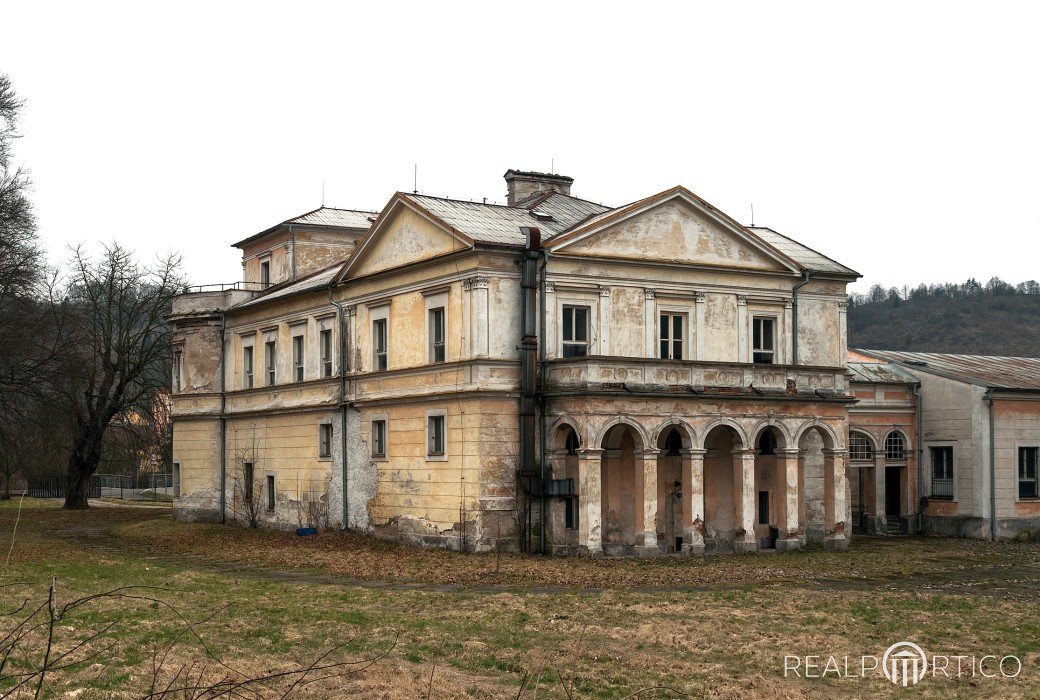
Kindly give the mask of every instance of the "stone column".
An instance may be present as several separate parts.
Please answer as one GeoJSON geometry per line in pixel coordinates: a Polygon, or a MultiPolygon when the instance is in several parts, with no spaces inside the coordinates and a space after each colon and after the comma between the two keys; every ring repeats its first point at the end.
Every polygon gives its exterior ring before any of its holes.
{"type": "MultiPolygon", "coordinates": [[[[563,501],[557,498],[548,498],[546,502],[546,521],[543,525],[546,531],[546,540],[548,551],[556,552],[567,545],[566,539],[563,506],[563,501]]],[[[546,452],[546,460],[549,467],[548,479],[562,479],[565,475],[565,460],[568,453],[563,449],[553,449],[546,452]]]]}
{"type": "Polygon", "coordinates": [[[801,548],[803,544],[800,534],[800,479],[799,472],[800,450],[796,449],[778,450],[776,452],[777,465],[775,482],[778,488],[777,501],[779,513],[778,521],[779,537],[776,545],[778,552],[801,548]]]}
{"type": "Polygon", "coordinates": [[[734,552],[739,553],[749,552],[758,550],[758,544],[755,534],[755,506],[756,502],[755,485],[755,450],[738,450],[733,450],[733,482],[735,506],[735,519],[734,552]]]}
{"type": "Polygon", "coordinates": [[[705,449],[682,449],[680,453],[682,458],[681,476],[682,488],[682,497],[681,501],[683,528],[683,538],[682,553],[690,555],[703,555],[705,550],[704,539],[704,461],[705,449]]]}
{"type": "Polygon", "coordinates": [[[474,332],[472,320],[472,278],[461,279],[462,307],[462,325],[464,336],[462,343],[461,353],[463,358],[469,358],[473,353],[473,338],[474,332]]]}
{"type": "Polygon", "coordinates": [[[847,312],[847,302],[838,302],[839,331],[840,335],[839,346],[839,366],[843,366],[847,365],[848,353],[847,312]]]}
{"type": "Polygon", "coordinates": [[[545,318],[541,320],[545,325],[545,345],[544,352],[547,359],[557,358],[558,354],[557,330],[559,321],[558,316],[558,311],[556,305],[556,295],[555,282],[550,281],[546,281],[545,286],[545,318]]]}
{"type": "Polygon", "coordinates": [[[578,487],[579,521],[578,546],[579,552],[592,555],[602,554],[602,530],[601,521],[602,505],[601,501],[602,495],[601,472],[603,449],[578,449],[578,487]]]}
{"type": "Polygon", "coordinates": [[[825,503],[824,544],[825,549],[832,550],[842,550],[848,548],[848,524],[845,520],[846,508],[846,487],[845,458],[846,454],[844,450],[832,450],[824,449],[824,499],[825,503]]]}
{"type": "Polygon", "coordinates": [[[873,501],[869,505],[871,512],[869,527],[870,532],[877,534],[887,532],[886,511],[886,467],[884,454],[879,450],[875,455],[874,464],[873,501]]]}
{"type": "Polygon", "coordinates": [[[659,451],[655,450],[644,450],[635,453],[635,461],[637,472],[637,479],[642,478],[642,493],[641,516],[639,520],[642,529],[641,544],[636,546],[637,555],[644,556],[659,554],[657,531],[658,495],[658,471],[657,467],[659,451]]]}
{"type": "Polygon", "coordinates": [[[489,336],[490,332],[489,325],[488,300],[489,276],[477,276],[472,278],[473,330],[473,354],[478,357],[487,357],[489,353],[489,336]]]}

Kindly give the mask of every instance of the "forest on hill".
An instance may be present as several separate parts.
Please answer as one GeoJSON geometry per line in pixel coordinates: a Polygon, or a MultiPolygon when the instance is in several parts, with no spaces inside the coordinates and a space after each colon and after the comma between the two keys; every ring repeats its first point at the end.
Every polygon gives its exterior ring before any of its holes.
{"type": "Polygon", "coordinates": [[[984,285],[971,278],[967,282],[884,289],[877,284],[866,294],[850,294],[848,300],[848,323],[849,345],[854,348],[968,354],[1040,357],[1040,284],[1032,280],[1013,285],[995,277],[984,285]]]}

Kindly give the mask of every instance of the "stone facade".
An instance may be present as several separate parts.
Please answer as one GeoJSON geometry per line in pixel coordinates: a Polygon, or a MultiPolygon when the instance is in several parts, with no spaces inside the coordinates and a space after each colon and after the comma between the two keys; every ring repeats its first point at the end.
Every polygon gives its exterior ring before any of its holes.
{"type": "Polygon", "coordinates": [[[191,292],[176,298],[172,320],[184,378],[173,400],[176,516],[239,521],[278,527],[347,527],[402,541],[471,550],[502,547],[570,553],[639,555],[796,548],[812,541],[843,549],[852,531],[852,494],[847,463],[848,408],[855,400],[846,367],[845,288],[858,274],[768,229],[748,229],[681,187],[614,210],[569,196],[570,178],[509,170],[507,177],[514,206],[488,205],[397,193],[364,231],[359,216],[320,211],[242,241],[245,277],[239,289],[191,292]],[[522,464],[521,392],[526,392],[519,347],[537,342],[534,459],[522,464]],[[537,260],[536,338],[523,338],[522,266],[525,255],[537,260]],[[259,262],[267,256],[270,285],[261,284],[259,262]],[[308,232],[307,222],[319,219],[327,224],[308,232]]]}

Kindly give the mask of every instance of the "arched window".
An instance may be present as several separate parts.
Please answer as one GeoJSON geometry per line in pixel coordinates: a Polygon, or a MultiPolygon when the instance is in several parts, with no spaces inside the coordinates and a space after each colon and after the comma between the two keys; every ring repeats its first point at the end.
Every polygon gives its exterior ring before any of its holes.
{"type": "Polygon", "coordinates": [[[683,447],[682,442],[682,437],[678,430],[673,428],[666,437],[665,446],[667,456],[668,455],[680,455],[680,451],[683,447]]]}
{"type": "Polygon", "coordinates": [[[760,455],[775,455],[775,451],[777,446],[777,442],[772,430],[767,429],[760,435],[758,446],[760,455]]]}
{"type": "Polygon", "coordinates": [[[873,460],[873,452],[871,444],[868,438],[863,433],[855,432],[850,433],[849,448],[849,456],[850,460],[873,460]]]}
{"type": "Polygon", "coordinates": [[[892,431],[886,436],[885,443],[885,456],[887,460],[902,460],[906,459],[906,450],[904,438],[898,431],[892,431]]]}
{"type": "Polygon", "coordinates": [[[576,454],[579,447],[579,440],[575,431],[572,429],[568,431],[566,439],[565,446],[567,454],[576,454]]]}

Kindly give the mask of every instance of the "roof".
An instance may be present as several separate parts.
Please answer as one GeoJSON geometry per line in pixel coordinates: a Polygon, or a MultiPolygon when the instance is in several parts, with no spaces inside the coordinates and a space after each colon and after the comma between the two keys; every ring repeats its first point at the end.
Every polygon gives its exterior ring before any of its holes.
{"type": "Polygon", "coordinates": [[[852,382],[879,384],[915,384],[919,383],[917,378],[909,372],[894,364],[879,362],[848,362],[848,369],[852,376],[852,382]]]}
{"type": "Polygon", "coordinates": [[[288,284],[274,286],[270,290],[234,307],[236,310],[268,302],[274,299],[291,296],[300,293],[328,286],[346,260],[339,261],[288,284]]]}
{"type": "Polygon", "coordinates": [[[913,372],[923,372],[989,388],[1022,391],[1040,391],[1040,358],[990,356],[868,350],[860,350],[860,352],[899,364],[913,372]]]}
{"type": "Polygon", "coordinates": [[[232,247],[241,247],[250,243],[283,227],[294,225],[313,227],[346,228],[350,229],[363,230],[370,228],[378,212],[360,210],[340,209],[328,207],[320,207],[296,217],[288,219],[258,233],[232,244],[232,247]]]}
{"type": "Polygon", "coordinates": [[[406,193],[402,193],[403,198],[411,201],[457,231],[476,241],[505,244],[524,245],[524,237],[520,230],[521,226],[536,227],[543,233],[543,238],[557,234],[572,227],[590,216],[609,210],[608,207],[565,195],[555,193],[530,201],[523,207],[513,207],[406,193]],[[548,214],[552,218],[536,217],[535,213],[548,214]]]}
{"type": "Polygon", "coordinates": [[[805,270],[816,272],[860,276],[857,272],[810,248],[794,240],[767,227],[745,227],[770,246],[794,261],[805,270]]]}

